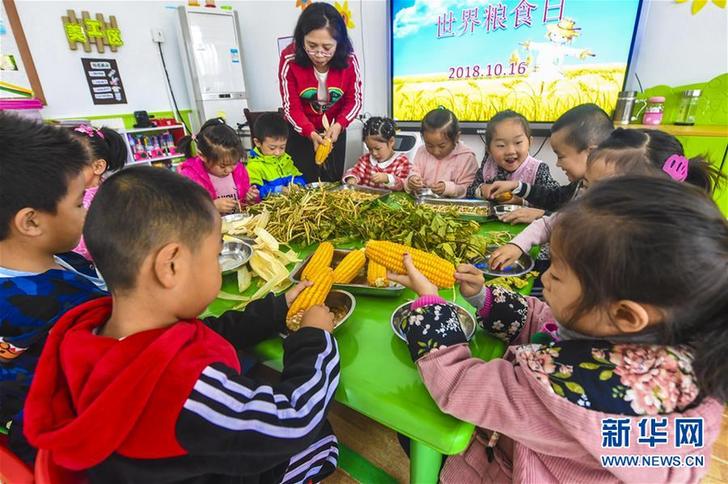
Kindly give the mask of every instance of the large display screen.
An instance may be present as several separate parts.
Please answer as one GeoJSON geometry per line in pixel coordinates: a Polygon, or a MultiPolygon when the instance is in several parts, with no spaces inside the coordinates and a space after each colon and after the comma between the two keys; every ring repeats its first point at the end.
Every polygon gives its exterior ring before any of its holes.
{"type": "Polygon", "coordinates": [[[610,113],[614,110],[618,93],[622,90],[633,46],[641,0],[390,0],[391,88],[391,113],[397,121],[420,121],[429,110],[442,106],[449,108],[464,122],[484,122],[500,110],[514,109],[533,122],[551,123],[571,107],[588,102],[596,103],[610,113]]]}

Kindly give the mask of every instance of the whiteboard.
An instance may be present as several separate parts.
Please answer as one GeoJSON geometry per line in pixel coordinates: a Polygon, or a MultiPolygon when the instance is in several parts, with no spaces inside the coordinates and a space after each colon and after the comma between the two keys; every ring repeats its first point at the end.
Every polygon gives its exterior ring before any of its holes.
{"type": "Polygon", "coordinates": [[[233,13],[221,11],[211,12],[204,12],[194,11],[190,9],[188,13],[189,30],[192,53],[200,92],[203,96],[213,94],[232,94],[245,92],[245,85],[240,46],[238,40],[237,24],[233,13]]]}

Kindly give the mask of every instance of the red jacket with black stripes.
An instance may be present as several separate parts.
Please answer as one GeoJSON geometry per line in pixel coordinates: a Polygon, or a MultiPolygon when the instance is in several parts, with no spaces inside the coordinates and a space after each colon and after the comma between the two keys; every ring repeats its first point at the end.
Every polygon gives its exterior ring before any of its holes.
{"type": "Polygon", "coordinates": [[[303,67],[295,62],[295,45],[291,44],[281,54],[279,68],[279,81],[284,114],[287,120],[298,134],[307,137],[314,131],[323,131],[322,117],[324,113],[331,124],[337,122],[345,129],[358,115],[362,106],[362,85],[358,60],[353,53],[349,55],[347,68],[341,69],[328,68],[327,85],[329,101],[326,106],[320,107],[317,101],[318,80],[315,74],[313,66],[303,67]]]}

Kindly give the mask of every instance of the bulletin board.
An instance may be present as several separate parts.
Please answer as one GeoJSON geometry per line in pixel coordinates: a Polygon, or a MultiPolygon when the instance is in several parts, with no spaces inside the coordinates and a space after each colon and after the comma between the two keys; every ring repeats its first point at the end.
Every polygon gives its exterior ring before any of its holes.
{"type": "Polygon", "coordinates": [[[35,98],[41,101],[44,106],[46,102],[42,88],[20,20],[14,0],[3,0],[0,6],[0,99],[21,100],[35,98]]]}

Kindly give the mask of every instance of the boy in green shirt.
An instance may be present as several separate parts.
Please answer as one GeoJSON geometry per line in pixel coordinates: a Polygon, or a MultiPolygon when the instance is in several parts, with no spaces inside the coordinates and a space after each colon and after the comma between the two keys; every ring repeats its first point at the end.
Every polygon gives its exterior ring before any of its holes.
{"type": "Polygon", "coordinates": [[[257,118],[253,127],[253,140],[256,147],[251,150],[247,165],[251,185],[257,186],[260,193],[260,198],[264,200],[270,193],[278,193],[285,187],[292,183],[305,185],[305,179],[295,165],[289,154],[285,152],[289,132],[287,123],[279,113],[264,113],[257,118]]]}

